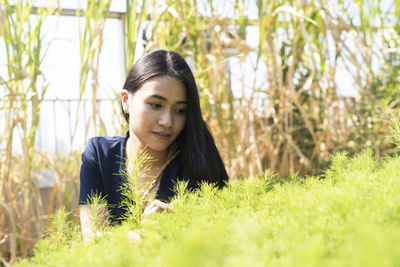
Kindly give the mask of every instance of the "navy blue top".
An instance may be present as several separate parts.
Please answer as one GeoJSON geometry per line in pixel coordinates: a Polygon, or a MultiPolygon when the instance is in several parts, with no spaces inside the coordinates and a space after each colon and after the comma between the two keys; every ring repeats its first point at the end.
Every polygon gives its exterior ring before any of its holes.
{"type": "MultiPolygon", "coordinates": [[[[95,137],[90,139],[82,155],[82,159],[80,173],[80,189],[79,204],[88,204],[91,193],[96,193],[106,198],[110,213],[112,222],[119,222],[124,212],[124,208],[120,208],[120,203],[123,197],[119,189],[125,180],[125,149],[126,141],[129,136],[129,131],[126,136],[102,137],[95,137]]],[[[196,187],[190,182],[188,169],[183,165],[180,155],[178,155],[163,170],[160,183],[156,192],[156,199],[166,202],[175,195],[174,188],[175,184],[179,180],[189,181],[188,189],[193,189],[196,187]]]]}

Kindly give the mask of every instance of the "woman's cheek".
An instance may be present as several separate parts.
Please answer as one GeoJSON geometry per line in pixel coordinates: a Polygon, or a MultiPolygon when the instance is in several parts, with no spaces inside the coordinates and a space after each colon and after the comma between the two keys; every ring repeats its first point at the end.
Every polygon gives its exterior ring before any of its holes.
{"type": "Polygon", "coordinates": [[[152,118],[154,118],[155,117],[154,112],[155,111],[151,110],[145,106],[143,105],[137,105],[135,111],[131,113],[134,116],[130,116],[130,120],[131,125],[139,125],[137,124],[144,126],[152,123],[152,118]]]}
{"type": "Polygon", "coordinates": [[[157,111],[148,109],[142,112],[142,117],[141,115],[142,119],[143,117],[144,123],[153,123],[155,119],[156,121],[157,119],[157,111]]]}
{"type": "Polygon", "coordinates": [[[186,116],[187,118],[186,114],[184,115],[179,115],[178,122],[179,120],[179,131],[180,133],[183,129],[186,123],[186,116]]]}

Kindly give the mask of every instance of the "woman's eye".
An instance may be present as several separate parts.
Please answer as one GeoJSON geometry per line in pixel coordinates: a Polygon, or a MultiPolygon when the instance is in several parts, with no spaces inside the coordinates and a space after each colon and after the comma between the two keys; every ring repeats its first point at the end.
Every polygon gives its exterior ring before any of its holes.
{"type": "Polygon", "coordinates": [[[161,105],[156,103],[150,102],[151,103],[147,103],[152,107],[150,108],[157,109],[161,108],[161,105]]]}
{"type": "Polygon", "coordinates": [[[176,112],[179,114],[185,114],[186,113],[186,109],[184,108],[180,108],[182,109],[176,109],[176,112]]]}

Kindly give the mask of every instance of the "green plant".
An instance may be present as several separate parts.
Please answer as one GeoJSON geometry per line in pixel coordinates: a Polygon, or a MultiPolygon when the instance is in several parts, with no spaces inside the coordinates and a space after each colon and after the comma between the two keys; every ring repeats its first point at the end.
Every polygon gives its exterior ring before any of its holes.
{"type": "Polygon", "coordinates": [[[34,251],[35,257],[42,260],[46,259],[47,255],[55,252],[62,248],[69,247],[71,248],[75,245],[80,243],[81,239],[80,229],[79,229],[78,225],[74,224],[71,219],[71,214],[63,208],[59,208],[53,215],[47,228],[45,232],[42,237],[35,246],[34,251]]]}
{"type": "Polygon", "coordinates": [[[134,228],[140,228],[142,223],[141,215],[146,205],[149,201],[148,191],[149,185],[147,184],[143,185],[139,183],[140,176],[149,171],[149,163],[151,159],[147,152],[143,150],[137,150],[131,162],[127,163],[127,166],[132,166],[130,172],[125,171],[123,174],[125,177],[125,181],[121,187],[121,193],[123,197],[120,206],[127,209],[124,215],[124,219],[133,225],[134,228]]]}
{"type": "Polygon", "coordinates": [[[155,214],[142,225],[143,239],[138,243],[129,243],[126,237],[129,223],[111,229],[112,235],[89,244],[76,243],[73,247],[68,243],[44,257],[37,256],[21,262],[15,266],[51,266],[55,264],[80,266],[89,265],[107,266],[111,265],[122,266],[134,265],[143,266],[270,266],[327,266],[377,266],[384,262],[386,266],[397,266],[400,261],[398,252],[400,248],[400,210],[398,206],[400,199],[398,192],[400,188],[400,157],[378,160],[372,155],[371,150],[353,157],[338,154],[333,161],[331,172],[324,177],[309,177],[302,179],[294,176],[290,179],[282,180],[268,170],[265,175],[233,180],[222,190],[217,190],[211,185],[204,184],[199,191],[185,193],[184,184],[178,185],[180,193],[174,200],[173,212],[155,214]]]}
{"type": "Polygon", "coordinates": [[[53,214],[49,224],[45,232],[43,240],[45,240],[49,242],[46,247],[41,247],[40,242],[36,249],[45,251],[50,250],[54,250],[58,249],[62,246],[69,245],[73,241],[80,241],[81,237],[80,230],[78,226],[72,222],[71,213],[66,211],[65,208],[61,207],[53,214]]]}
{"type": "Polygon", "coordinates": [[[109,222],[111,218],[110,216],[111,216],[108,210],[108,205],[105,197],[100,196],[96,193],[92,192],[91,196],[89,196],[88,204],[90,207],[90,215],[92,223],[91,227],[94,234],[95,240],[98,238],[97,232],[101,234],[106,232],[109,226],[109,222]]]}

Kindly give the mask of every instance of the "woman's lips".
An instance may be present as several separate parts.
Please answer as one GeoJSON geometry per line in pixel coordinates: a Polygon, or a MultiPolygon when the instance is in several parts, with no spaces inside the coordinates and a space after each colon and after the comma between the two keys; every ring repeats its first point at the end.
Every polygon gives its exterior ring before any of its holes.
{"type": "Polygon", "coordinates": [[[170,136],[171,135],[166,133],[160,132],[151,132],[158,138],[164,140],[168,139],[170,136]]]}

